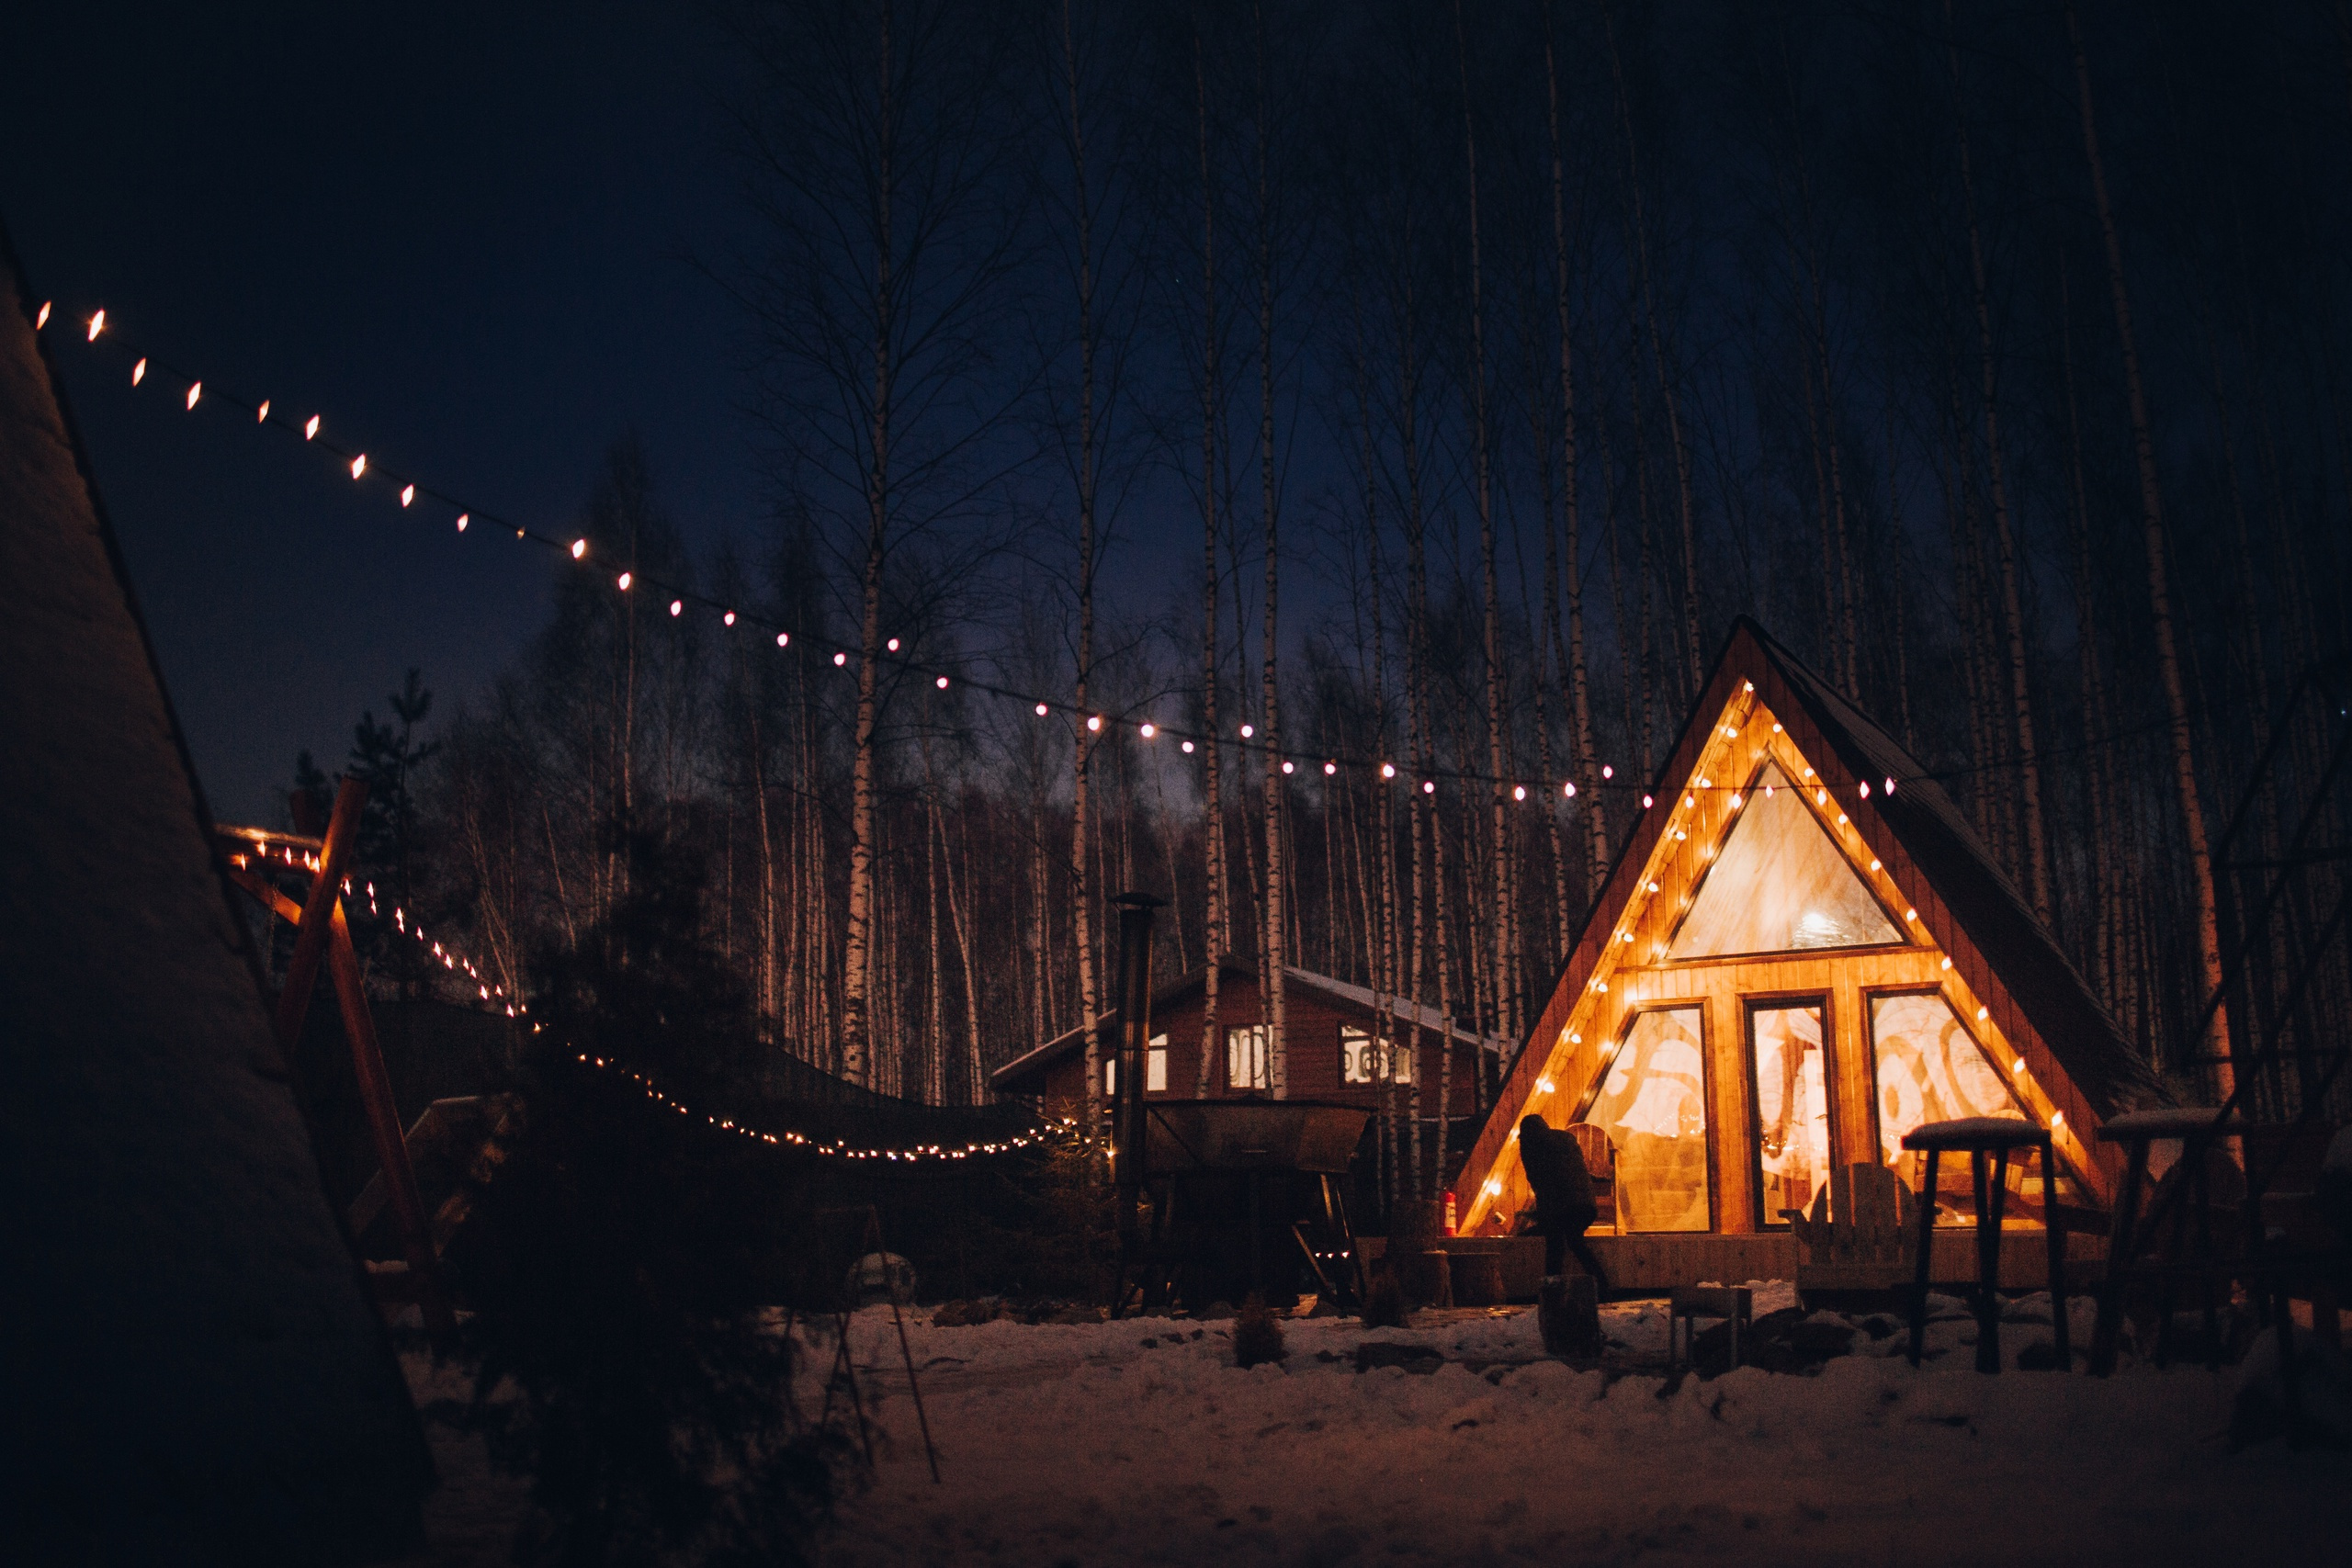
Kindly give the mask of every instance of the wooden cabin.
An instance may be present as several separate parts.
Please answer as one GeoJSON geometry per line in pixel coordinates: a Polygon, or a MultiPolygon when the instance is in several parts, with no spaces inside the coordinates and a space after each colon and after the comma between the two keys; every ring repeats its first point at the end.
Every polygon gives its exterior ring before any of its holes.
{"type": "MultiPolygon", "coordinates": [[[[2094,1134],[2106,1118],[2160,1100],[2153,1076],[1951,800],[1895,740],[1749,621],[1737,623],[1505,1083],[1460,1175],[1464,1234],[1504,1232],[1532,1199],[1516,1158],[1517,1124],[1527,1112],[1606,1134],[1616,1173],[1613,1232],[1595,1243],[1617,1283],[1648,1286],[1791,1276],[1797,1256],[1786,1213],[1805,1210],[1837,1168],[1862,1162],[1889,1166],[1917,1194],[1920,1161],[1900,1151],[1902,1135],[1921,1122],[1966,1116],[2025,1117],[2052,1130],[2064,1170],[2058,1194],[2012,1165],[2007,1212],[2014,1225],[2040,1228],[2047,1201],[2094,1211],[2108,1201],[2118,1168],[2094,1134]]],[[[1940,1224],[1973,1223],[1966,1160],[1943,1162],[1936,1198],[1940,1224]]]]}
{"type": "MultiPolygon", "coordinates": [[[[1396,1114],[1405,1117],[1413,1079],[1419,1077],[1426,1117],[1435,1118],[1445,1021],[1433,1010],[1377,997],[1368,989],[1295,967],[1284,968],[1286,1088],[1289,1097],[1379,1107],[1384,1100],[1383,1069],[1391,1076],[1396,1114]]],[[[1145,1089],[1148,1098],[1264,1098],[1271,1095],[1266,1033],[1258,974],[1229,957],[1219,966],[1218,1025],[1224,1049],[1213,1055],[1204,1097],[1199,1077],[1208,970],[1201,966],[1154,993],[1145,1089]]],[[[1084,1089],[1083,1026],[1065,1032],[997,1068],[989,1080],[998,1095],[1036,1097],[1049,1116],[1074,1115],[1084,1089]]],[[[1458,1124],[1476,1116],[1483,1103],[1479,1074],[1491,1093],[1510,1043],[1498,1037],[1481,1037],[1457,1024],[1453,1030],[1448,1113],[1458,1124]]],[[[1103,1081],[1093,1091],[1105,1099],[1114,1086],[1121,1017],[1114,1008],[1102,1015],[1097,1029],[1103,1081]]]]}

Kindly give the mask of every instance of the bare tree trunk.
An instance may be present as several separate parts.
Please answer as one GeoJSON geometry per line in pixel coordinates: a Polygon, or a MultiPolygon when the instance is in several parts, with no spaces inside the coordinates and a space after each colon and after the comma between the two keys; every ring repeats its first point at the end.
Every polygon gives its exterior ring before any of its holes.
{"type": "MultiPolygon", "coordinates": [[[[1679,488],[1682,579],[1681,648],[1685,674],[1683,698],[1693,698],[1702,675],[1699,592],[1696,557],[1696,516],[1689,450],[1684,437],[1673,380],[1668,374],[1658,329],[1636,141],[1620,52],[1617,46],[1609,6],[1601,8],[1622,128],[1627,152],[1627,188],[1634,243],[1637,286],[1657,376],[1668,420],[1679,488]]],[[[1650,764],[1645,743],[1644,765],[1645,775],[1650,764]]]]}
{"type": "MultiPolygon", "coordinates": [[[[2051,878],[2041,803],[2041,784],[2030,686],[2026,631],[2019,584],[2018,550],[2007,500],[1997,411],[1996,359],[1984,258],[1975,204],[1972,164],[1956,39],[1947,35],[1947,53],[1953,85],[1955,126],[1972,272],[1974,314],[1978,329],[1983,417],[1985,435],[1987,472],[2007,645],[2006,660],[2019,761],[2020,801],[2028,891],[2036,916],[2046,927],[2052,920],[2051,878]]],[[[1951,6],[1946,1],[1947,28],[1951,28],[1951,6]]]]}
{"type": "Polygon", "coordinates": [[[1202,189],[1202,253],[1203,355],[1202,386],[1202,494],[1204,554],[1203,615],[1204,819],[1207,888],[1205,916],[1205,990],[1196,1094],[1204,1098],[1209,1092],[1213,1059],[1220,1053],[1219,998],[1221,966],[1228,942],[1225,832],[1220,785],[1221,730],[1218,713],[1217,602],[1219,589],[1216,444],[1219,412],[1218,346],[1215,256],[1215,187],[1210,156],[1209,113],[1204,47],[1196,26],[1193,39],[1199,167],[1202,189]]]}
{"type": "Polygon", "coordinates": [[[1080,103],[1078,57],[1070,0],[1063,0],[1061,60],[1066,148],[1070,160],[1078,250],[1077,299],[1080,378],[1076,483],[1078,523],[1078,635],[1075,704],[1072,835],[1070,854],[1073,941],[1077,959],[1087,1105],[1096,1109],[1084,1129],[1088,1138],[1107,1131],[1110,1106],[1103,1095],[1093,915],[1094,887],[1089,860],[1092,831],[1091,774],[1097,720],[1088,703],[1092,671],[1096,518],[1095,361],[1091,191],[1088,182],[1086,135],[1080,103]]]}
{"type": "Polygon", "coordinates": [[[1455,0],[1455,24],[1458,70],[1463,105],[1468,218],[1472,400],[1476,497],[1479,513],[1482,590],[1484,600],[1483,636],[1487,727],[1493,914],[1490,979],[1498,1020],[1507,1019],[1511,1002],[1510,954],[1514,942],[1508,845],[1501,624],[1484,348],[1483,286],[1476,139],[1467,69],[1466,44],[1461,0],[1455,0]]]}
{"type": "MultiPolygon", "coordinates": [[[[2198,789],[2192,746],[2192,724],[2176,641],[2165,558],[2166,546],[2161,491],[2120,244],[2109,195],[2096,123],[2089,75],[2077,17],[2071,4],[2066,12],[2083,137],[2102,236],[2122,359],[2141,492],[2152,619],[2160,676],[2167,704],[2174,783],[2190,858],[2203,995],[2217,999],[2222,983],[2218,904],[2206,824],[2198,789]]],[[[2216,1005],[2202,1045],[2214,1061],[2215,1088],[2225,1097],[2233,1086],[2226,1006],[2216,1005]]]]}
{"type": "MultiPolygon", "coordinates": [[[[1587,902],[1597,897],[1609,858],[1607,824],[1600,795],[1582,605],[1577,442],[1565,207],[1565,178],[1558,78],[1552,29],[1552,11],[1547,0],[1545,10],[1545,54],[1554,252],[1555,303],[1559,346],[1559,383],[1563,446],[1564,596],[1568,633],[1563,657],[1574,755],[1569,774],[1585,795],[1587,902]]],[[[1565,948],[1571,929],[1564,919],[1559,940],[1565,948]]],[[[1552,626],[1555,646],[1559,640],[1559,623],[1555,613],[1552,626]]]]}
{"type": "Polygon", "coordinates": [[[1274,245],[1269,120],[1272,111],[1266,79],[1266,44],[1263,6],[1253,6],[1257,38],[1257,147],[1258,259],[1261,419],[1260,449],[1265,561],[1265,595],[1262,648],[1263,788],[1267,857],[1264,914],[1266,968],[1261,987],[1266,1025],[1270,1089],[1274,1099],[1288,1096],[1284,970],[1287,946],[1284,908],[1285,860],[1283,828],[1283,779],[1279,725],[1278,652],[1278,507],[1273,411],[1273,284],[1274,245]]]}

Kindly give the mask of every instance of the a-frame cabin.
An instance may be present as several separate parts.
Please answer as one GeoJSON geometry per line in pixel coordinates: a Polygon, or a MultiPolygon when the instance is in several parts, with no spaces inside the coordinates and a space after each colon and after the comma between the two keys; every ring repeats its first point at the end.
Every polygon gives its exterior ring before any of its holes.
{"type": "MultiPolygon", "coordinates": [[[[1461,1174],[1464,1233],[1494,1233],[1532,1200],[1516,1156],[1517,1123],[1525,1113],[1602,1128],[1614,1149],[1618,1233],[1721,1242],[1679,1248],[1685,1269],[1779,1269],[1791,1247],[1784,1210],[1804,1210],[1834,1168],[1868,1160],[1891,1166],[1917,1193],[1918,1160],[1900,1152],[1903,1133],[1926,1121],[1973,1115],[2023,1116],[2052,1129],[2064,1168],[2061,1204],[2096,1209],[2107,1201],[2116,1172],[2094,1134],[2103,1119],[2161,1099],[2154,1078],[1947,795],[1893,739],[1745,617],[1736,624],[1672,754],[1661,771],[1461,1174]]],[[[1947,1224],[1974,1217],[1964,1162],[1945,1161],[1937,1196],[1947,1224]]],[[[2009,1215],[2037,1226],[2044,1212],[2041,1180],[2013,1167],[2009,1215]]]]}

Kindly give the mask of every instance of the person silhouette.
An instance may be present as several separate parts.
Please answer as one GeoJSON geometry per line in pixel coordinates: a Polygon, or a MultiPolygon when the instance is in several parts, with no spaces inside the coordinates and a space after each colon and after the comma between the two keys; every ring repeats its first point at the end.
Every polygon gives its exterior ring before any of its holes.
{"type": "Polygon", "coordinates": [[[1521,1122],[1519,1140],[1522,1168],[1534,1194],[1537,1226],[1545,1242],[1545,1276],[1558,1277],[1565,1256],[1572,1254],[1602,1292],[1609,1288],[1606,1272],[1583,1237],[1599,1214],[1591,1180],[1577,1139],[1570,1133],[1552,1128],[1540,1114],[1531,1113],[1521,1122]]]}

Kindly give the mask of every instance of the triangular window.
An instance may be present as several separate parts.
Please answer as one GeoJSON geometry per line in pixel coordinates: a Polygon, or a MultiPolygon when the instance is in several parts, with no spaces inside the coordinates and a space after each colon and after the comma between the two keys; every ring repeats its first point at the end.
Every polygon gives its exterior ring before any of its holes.
{"type": "Polygon", "coordinates": [[[1776,763],[1765,764],[1668,948],[1674,961],[1726,955],[1895,944],[1905,940],[1776,763]]]}

